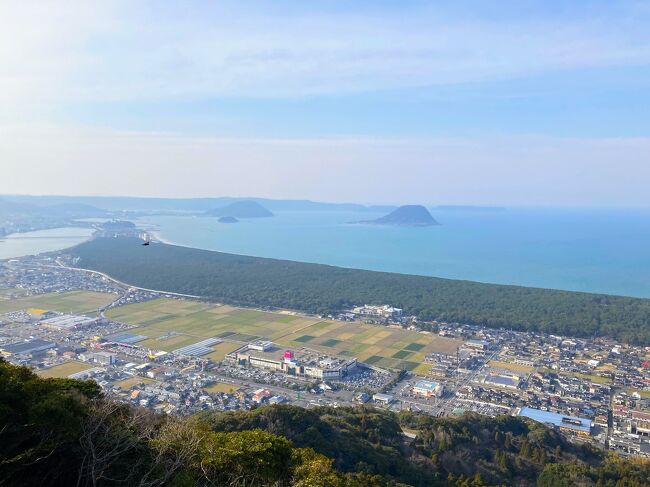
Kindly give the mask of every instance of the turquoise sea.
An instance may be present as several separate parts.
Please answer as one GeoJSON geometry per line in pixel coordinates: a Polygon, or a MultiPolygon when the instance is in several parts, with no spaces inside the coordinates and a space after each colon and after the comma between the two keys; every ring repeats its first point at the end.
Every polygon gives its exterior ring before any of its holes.
{"type": "Polygon", "coordinates": [[[441,226],[421,228],[389,227],[348,223],[355,221],[372,219],[382,215],[365,212],[282,212],[271,218],[243,220],[235,224],[221,224],[211,217],[165,216],[147,217],[139,222],[151,225],[163,240],[186,246],[233,253],[319,263],[358,268],[488,282],[645,297],[650,297],[650,210],[509,209],[501,211],[469,210],[449,210],[431,211],[441,226]]]}

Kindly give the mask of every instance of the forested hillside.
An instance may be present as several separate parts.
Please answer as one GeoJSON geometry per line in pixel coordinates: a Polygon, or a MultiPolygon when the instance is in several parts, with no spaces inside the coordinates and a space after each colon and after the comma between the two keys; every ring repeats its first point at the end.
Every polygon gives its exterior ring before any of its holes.
{"type": "Polygon", "coordinates": [[[64,379],[41,379],[26,368],[10,365],[0,359],[0,485],[13,486],[189,486],[309,486],[378,485],[338,473],[331,466],[332,461],[310,449],[294,447],[287,438],[257,429],[230,433],[212,432],[205,423],[195,418],[177,418],[157,415],[149,411],[120,404],[102,398],[96,383],[64,379]]]}
{"type": "Polygon", "coordinates": [[[391,304],[421,318],[524,330],[535,330],[577,336],[608,336],[633,343],[650,344],[650,300],[633,298],[480,283],[465,281],[351,269],[322,265],[236,255],[162,244],[141,247],[136,239],[121,238],[117,239],[96,239],[70,250],[79,259],[79,266],[104,272],[128,283],[144,287],[203,296],[215,301],[244,306],[265,306],[295,309],[313,313],[324,314],[363,304],[391,304]]]}
{"type": "Polygon", "coordinates": [[[488,485],[633,487],[650,485],[650,465],[645,462],[625,460],[588,447],[571,445],[557,433],[532,421],[506,416],[493,419],[472,415],[443,419],[408,413],[396,414],[367,407],[302,409],[290,406],[262,407],[245,413],[208,412],[192,417],[161,416],[144,409],[116,403],[102,396],[96,383],[65,379],[42,379],[24,367],[12,366],[0,359],[0,486],[214,486],[247,487],[252,486],[295,487],[484,486],[488,485]],[[414,440],[402,434],[403,429],[416,434],[414,440]]]}

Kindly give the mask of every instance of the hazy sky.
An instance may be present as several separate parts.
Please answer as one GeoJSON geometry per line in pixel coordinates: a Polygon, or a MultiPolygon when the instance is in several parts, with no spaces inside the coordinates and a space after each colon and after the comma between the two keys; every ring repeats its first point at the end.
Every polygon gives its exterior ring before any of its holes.
{"type": "Polygon", "coordinates": [[[0,1],[0,193],[63,194],[108,194],[158,196],[211,196],[240,195],[379,203],[471,204],[650,207],[650,1],[452,1],[448,2],[366,1],[222,2],[206,1],[0,1]]]}

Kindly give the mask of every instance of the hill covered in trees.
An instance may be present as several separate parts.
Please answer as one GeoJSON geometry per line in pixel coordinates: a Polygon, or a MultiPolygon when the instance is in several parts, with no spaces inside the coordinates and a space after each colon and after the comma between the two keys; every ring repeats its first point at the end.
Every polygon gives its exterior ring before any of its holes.
{"type": "Polygon", "coordinates": [[[69,251],[78,258],[78,266],[104,272],[124,282],[147,288],[202,296],[207,299],[236,305],[287,308],[320,314],[325,314],[364,304],[390,304],[424,320],[436,320],[524,330],[542,331],[572,336],[608,336],[632,343],[650,344],[650,300],[624,297],[481,283],[466,281],[342,268],[324,265],[237,255],[162,244],[142,247],[137,239],[122,238],[106,239],[100,238],[80,245],[69,251]]]}
{"type": "Polygon", "coordinates": [[[26,368],[8,364],[0,359],[0,485],[21,486],[206,486],[341,487],[440,486],[477,487],[491,485],[637,487],[650,483],[650,465],[645,462],[625,460],[588,447],[569,444],[562,436],[540,424],[520,418],[505,416],[493,419],[472,414],[446,420],[404,412],[399,415],[367,407],[305,409],[289,406],[262,407],[248,412],[207,412],[191,417],[166,416],[106,399],[95,382],[66,379],[42,379],[26,368]],[[415,440],[402,434],[403,428],[415,434],[415,440]]]}
{"type": "Polygon", "coordinates": [[[242,201],[237,201],[229,204],[224,207],[212,209],[207,211],[206,214],[210,216],[238,218],[253,218],[270,217],[274,214],[256,201],[246,200],[242,201]]]}
{"type": "Polygon", "coordinates": [[[0,359],[0,485],[15,486],[161,486],[294,486],[354,486],[373,485],[335,471],[330,460],[310,449],[294,447],[287,438],[257,429],[235,432],[215,432],[197,418],[180,418],[157,415],[147,410],[116,403],[102,397],[97,383],[63,379],[41,379],[26,368],[10,365],[0,359]]]}
{"type": "Polygon", "coordinates": [[[390,213],[382,217],[372,220],[361,221],[360,223],[397,226],[416,227],[439,225],[439,224],[425,207],[420,205],[405,205],[399,207],[390,213]]]}

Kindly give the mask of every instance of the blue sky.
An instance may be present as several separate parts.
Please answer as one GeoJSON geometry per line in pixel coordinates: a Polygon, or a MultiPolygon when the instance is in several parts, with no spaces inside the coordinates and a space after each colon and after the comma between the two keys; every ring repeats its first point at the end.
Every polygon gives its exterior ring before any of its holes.
{"type": "Polygon", "coordinates": [[[59,115],[69,122],[186,133],[267,136],[275,137],[360,135],[369,136],[413,136],[468,135],[499,133],[526,134],[534,133],[561,136],[590,137],[615,137],[644,136],[650,133],[650,66],[611,68],[587,69],[499,81],[489,81],[402,90],[387,90],[358,93],[340,93],[294,97],[210,97],[182,100],[158,100],[113,102],[67,106],[59,115]]]}
{"type": "Polygon", "coordinates": [[[0,192],[99,194],[138,194],[156,196],[252,195],[344,201],[453,203],[564,206],[650,206],[644,182],[650,175],[650,1],[373,2],[171,2],[100,0],[96,2],[0,2],[0,153],[10,177],[0,179],[0,192]],[[77,174],[73,182],[64,175],[67,170],[77,174]],[[134,177],[119,178],[126,171],[134,177]]]}

